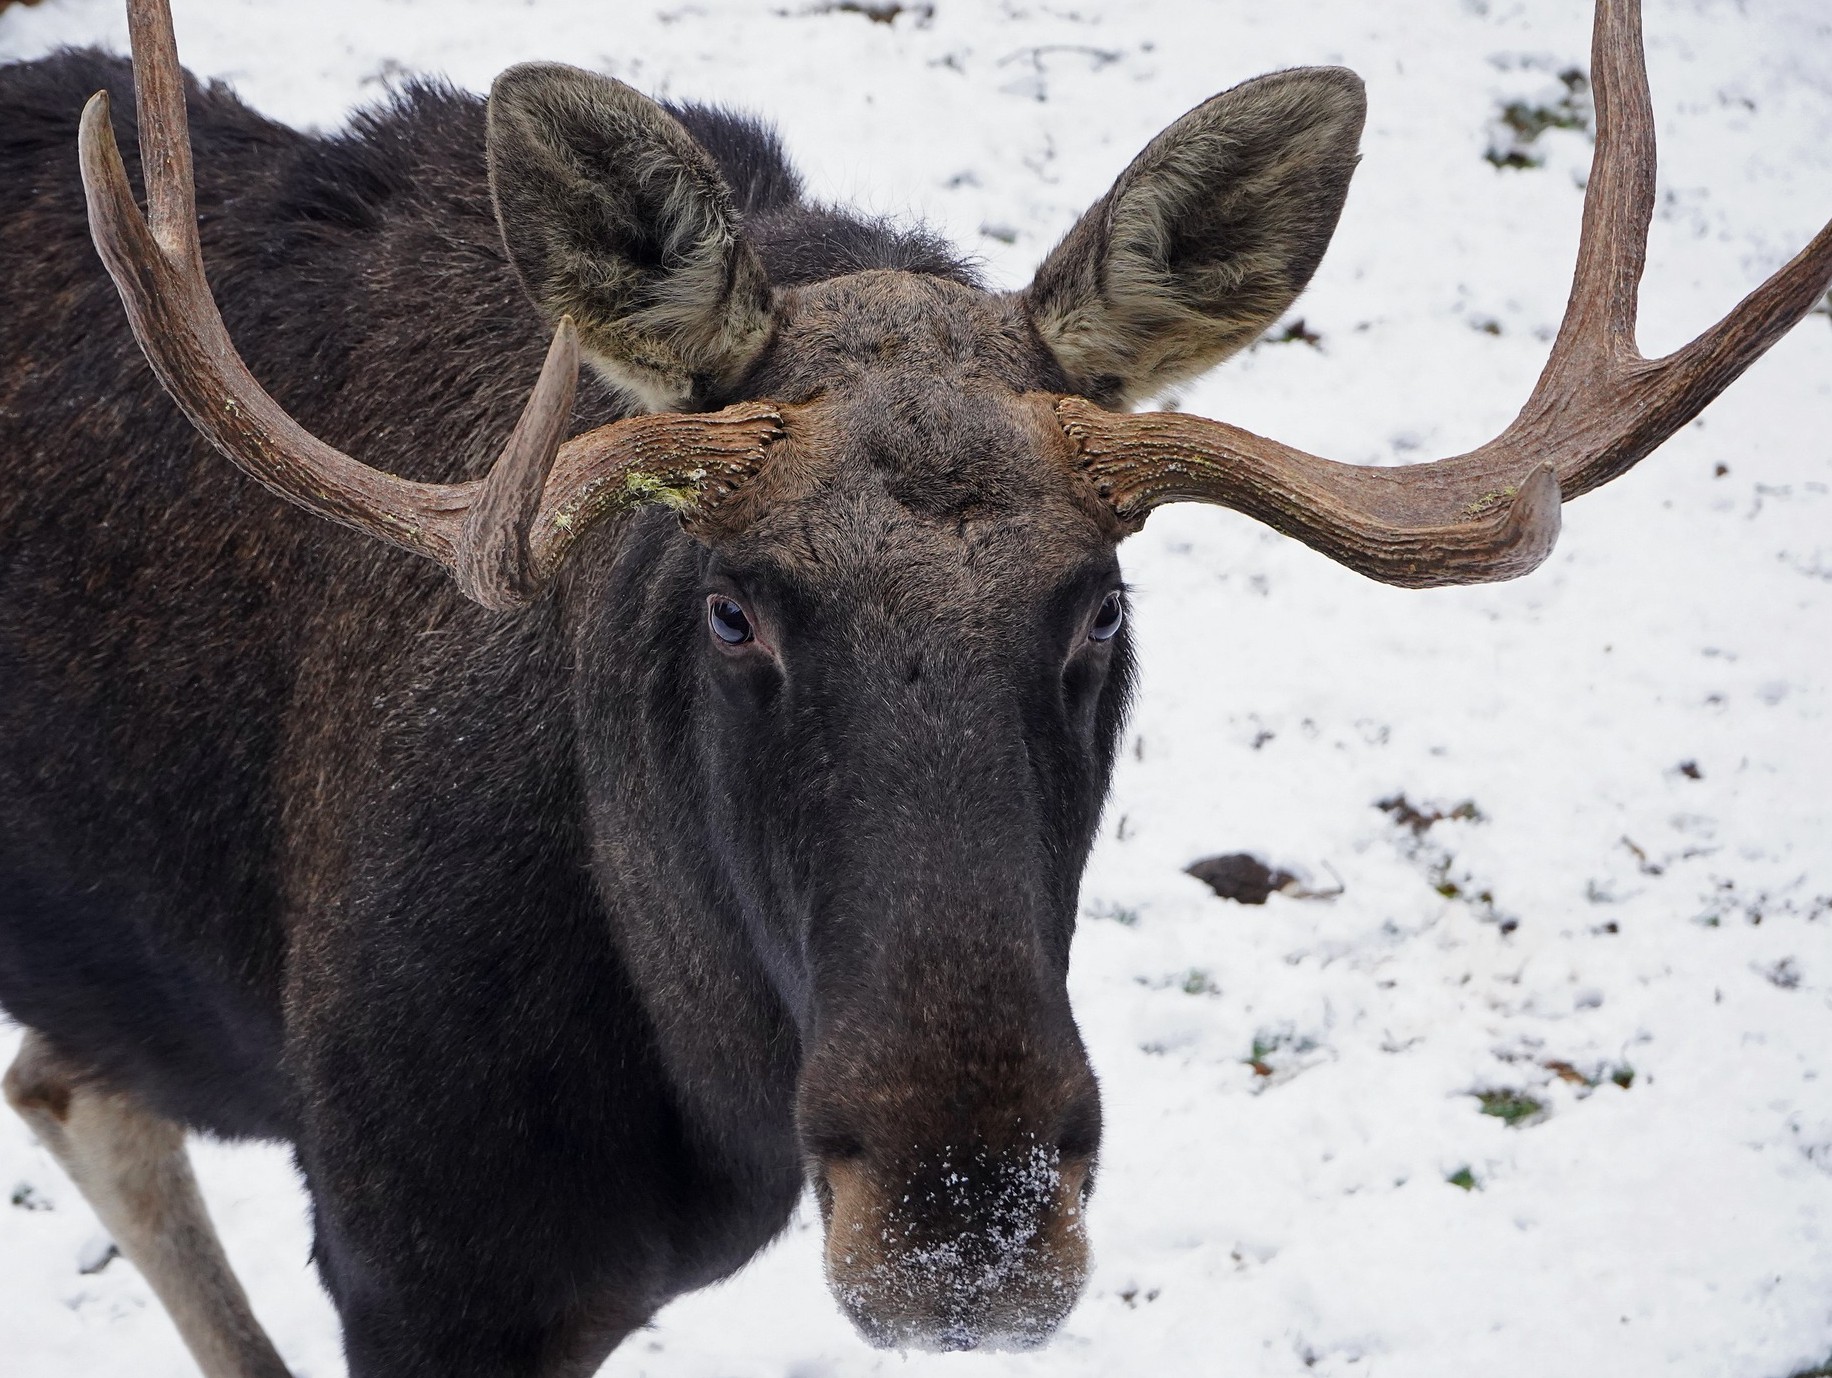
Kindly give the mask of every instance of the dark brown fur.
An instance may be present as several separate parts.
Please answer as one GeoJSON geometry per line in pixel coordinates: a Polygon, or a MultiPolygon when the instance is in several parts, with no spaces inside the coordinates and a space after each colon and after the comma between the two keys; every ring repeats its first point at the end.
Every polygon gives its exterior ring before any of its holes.
{"type": "Polygon", "coordinates": [[[591,531],[549,595],[512,617],[467,604],[437,568],[286,507],[203,446],[150,377],[86,236],[72,152],[82,98],[108,85],[124,149],[133,145],[124,65],[90,53],[0,70],[0,1002],[72,1064],[162,1117],[221,1134],[291,1140],[312,1194],[318,1265],[342,1317],[352,1375],[582,1374],[668,1298],[732,1272],[779,1230],[810,1175],[837,1227],[895,1218],[911,1242],[874,1253],[870,1286],[836,1267],[835,1288],[872,1338],[906,1344],[1037,1343],[1072,1303],[1086,1259],[1078,1211],[1099,1138],[1099,1104],[1063,986],[1078,886],[1129,691],[1128,641],[1088,635],[1117,578],[1118,524],[1062,461],[1063,436],[1024,395],[1082,385],[1131,398],[1226,352],[1303,286],[1339,205],[1356,124],[1343,75],[1285,76],[1270,103],[1325,174],[1272,174],[1286,147],[1257,122],[1247,162],[1213,155],[1216,111],[1136,164],[1113,195],[1193,248],[1156,266],[1177,296],[1167,323],[1139,314],[1134,262],[1084,220],[1028,295],[989,295],[934,240],[807,204],[770,135],[722,111],[663,109],[604,79],[544,66],[506,75],[489,123],[475,99],[421,86],[328,140],[284,130],[212,87],[191,97],[204,253],[232,335],[276,398],[324,440],[411,478],[474,477],[500,446],[538,369],[553,310],[579,310],[605,379],[581,386],[581,428],[636,404],[709,406],[753,396],[808,408],[752,492],[741,531],[702,545],[659,510],[591,531]],[[729,649],[708,633],[707,598],[739,599],[758,635],[729,649]],[[970,1263],[1017,1232],[1022,1277],[970,1263]],[[1254,246],[1234,304],[1224,261],[1238,233],[1254,246]],[[980,1269],[964,1281],[927,1267],[940,1248],[980,1269]]]}

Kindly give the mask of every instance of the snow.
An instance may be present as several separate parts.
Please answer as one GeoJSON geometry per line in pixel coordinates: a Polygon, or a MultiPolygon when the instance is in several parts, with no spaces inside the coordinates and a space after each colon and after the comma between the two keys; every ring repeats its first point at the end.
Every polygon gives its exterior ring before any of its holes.
{"type": "MultiPolygon", "coordinates": [[[[1816,314],[1643,467],[1573,507],[1549,565],[1512,585],[1420,593],[1380,588],[1231,513],[1170,508],[1123,551],[1143,650],[1143,690],[1085,892],[1071,990],[1105,1093],[1107,1137],[1088,1225],[1097,1261],[1086,1295],[1051,1347],[1030,1355],[897,1356],[865,1349],[824,1289],[815,1211],[734,1280],[671,1305],[606,1366],[622,1378],[1195,1374],[1525,1378],[1564,1373],[1783,1378],[1832,1357],[1832,680],[1832,320],[1816,314]],[[1181,873],[1197,857],[1248,849],[1340,897],[1235,906],[1181,873]],[[1399,796],[1424,812],[1467,810],[1416,833],[1376,805],[1399,796]],[[1511,1126],[1477,1096],[1530,1096],[1511,1126]]],[[[1554,106],[1587,56],[1589,6],[1579,0],[1289,0],[936,0],[885,24],[801,0],[609,8],[586,0],[178,1],[184,59],[283,120],[331,127],[402,72],[433,71],[478,90],[510,62],[551,57],[606,69],[655,93],[710,98],[773,115],[819,194],[926,219],[984,257],[993,279],[1012,288],[1151,134],[1210,92],[1281,65],[1344,62],[1367,78],[1372,110],[1362,167],[1333,249],[1297,313],[1318,341],[1260,345],[1176,401],[1340,459],[1393,463],[1468,448],[1504,425],[1530,387],[1565,299],[1588,146],[1582,131],[1551,129],[1532,143],[1540,168],[1496,169],[1508,101],[1554,106]]],[[[1646,25],[1664,161],[1643,306],[1649,354],[1680,344],[1786,259],[1832,214],[1832,15],[1821,0],[1652,0],[1646,25]]],[[[162,1378],[194,1371],[130,1264],[83,1276],[98,1226],[75,1192],[11,1117],[0,1121],[0,1186],[25,1204],[0,1210],[0,1353],[14,1378],[117,1371],[162,1378]]],[[[202,1144],[198,1166],[229,1251],[281,1350],[302,1377],[341,1374],[335,1319],[310,1274],[302,1197],[282,1149],[202,1144]]],[[[126,43],[117,0],[52,0],[0,14],[0,57],[32,57],[64,42],[126,43]]]]}

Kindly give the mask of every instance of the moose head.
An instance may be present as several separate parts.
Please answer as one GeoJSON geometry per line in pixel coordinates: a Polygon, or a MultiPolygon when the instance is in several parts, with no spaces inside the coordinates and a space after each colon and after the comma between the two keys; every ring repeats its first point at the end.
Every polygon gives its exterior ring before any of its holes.
{"type": "MultiPolygon", "coordinates": [[[[616,81],[565,66],[517,66],[496,81],[488,113],[491,186],[506,251],[531,299],[556,327],[544,369],[501,457],[481,480],[434,486],[381,473],[313,438],[271,399],[240,362],[206,286],[193,204],[182,82],[164,0],[131,4],[148,214],[137,209],[101,95],[84,112],[81,153],[94,237],[152,367],[200,431],[237,465],[292,502],[446,566],[466,596],[505,615],[545,597],[562,600],[574,648],[600,888],[627,894],[647,836],[669,835],[799,1042],[795,1107],[800,1148],[826,1224],[828,1277],[841,1304],[875,1343],[942,1348],[1041,1343],[1073,1305],[1088,1267],[1083,1215],[1100,1137],[1100,1101],[1064,987],[1080,877],[1095,831],[1133,678],[1117,547],[1161,503],[1205,502],[1241,510],[1367,576],[1409,588],[1516,578],[1553,548],[1561,502],[1617,477],[1688,421],[1822,296],[1832,276],[1832,228],[1706,333],[1665,359],[1643,360],[1634,346],[1636,299],[1653,199],[1653,130],[1634,0],[1599,5],[1592,66],[1600,126],[1570,304],[1544,372],[1516,421],[1470,454],[1397,469],[1338,465],[1213,420],[1124,410],[1240,350],[1284,312],[1316,270],[1345,200],[1365,110],[1360,82],[1343,69],[1297,69],[1250,81],[1196,107],[1152,141],[1017,293],[988,292],[959,273],[882,269],[771,279],[716,164],[668,111],[616,81]],[[652,659],[656,721],[687,788],[619,776],[620,725],[592,720],[595,678],[633,655],[652,659]],[[628,399],[627,418],[566,440],[580,355],[628,399]],[[645,561],[642,605],[608,603],[575,554],[589,546],[601,561],[645,561]]],[[[683,960],[659,917],[635,964],[683,960]]]]}

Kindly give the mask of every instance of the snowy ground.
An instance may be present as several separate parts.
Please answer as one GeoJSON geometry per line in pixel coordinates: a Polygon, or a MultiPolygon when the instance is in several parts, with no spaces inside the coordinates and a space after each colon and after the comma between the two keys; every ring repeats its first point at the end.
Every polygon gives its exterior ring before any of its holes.
{"type": "MultiPolygon", "coordinates": [[[[1643,468],[1567,510],[1565,539],[1546,568],[1516,585],[1417,594],[1376,587],[1229,513],[1172,508],[1125,549],[1144,652],[1143,693],[1085,897],[1072,989],[1105,1091],[1109,1129],[1091,1226],[1099,1261],[1088,1295],[1051,1349],[1026,1357],[878,1355],[855,1340],[824,1292],[811,1218],[731,1283],[676,1303],[606,1367],[623,1378],[1211,1374],[1440,1378],[1607,1374],[1782,1378],[1832,1359],[1832,321],[1817,315],[1643,468]],[[1204,854],[1251,849],[1341,896],[1246,908],[1217,900],[1180,870],[1204,854]],[[1416,831],[1376,805],[1396,797],[1447,818],[1416,831]]],[[[1012,287],[1149,136],[1203,96],[1268,68],[1340,61],[1367,77],[1372,109],[1362,168],[1335,246],[1299,312],[1314,340],[1261,345],[1178,401],[1340,458],[1392,463],[1465,448],[1499,429],[1527,393],[1564,300],[1588,146],[1582,131],[1553,129],[1521,148],[1499,121],[1509,101],[1559,114],[1565,69],[1586,64],[1589,6],[1579,0],[1084,0],[910,3],[892,24],[800,0],[631,7],[573,0],[178,0],[184,58],[282,119],[329,126],[401,72],[433,70],[480,90],[503,65],[541,56],[601,67],[656,93],[712,98],[772,113],[821,194],[928,219],[983,255],[995,280],[1012,287]],[[1497,168],[1511,150],[1543,166],[1497,168]]],[[[1822,0],[1651,0],[1647,27],[1664,162],[1642,334],[1650,354],[1674,346],[1729,306],[1832,216],[1832,13],[1822,0]]],[[[190,1373],[173,1334],[129,1265],[78,1275],[94,1218],[10,1117],[0,1130],[0,1255],[0,1367],[16,1378],[190,1373]]],[[[341,1374],[335,1322],[307,1268],[301,1198],[282,1151],[203,1146],[200,1166],[231,1252],[282,1350],[302,1376],[341,1374]]],[[[31,57],[63,42],[126,43],[117,0],[52,0],[0,15],[0,58],[31,57]]]]}

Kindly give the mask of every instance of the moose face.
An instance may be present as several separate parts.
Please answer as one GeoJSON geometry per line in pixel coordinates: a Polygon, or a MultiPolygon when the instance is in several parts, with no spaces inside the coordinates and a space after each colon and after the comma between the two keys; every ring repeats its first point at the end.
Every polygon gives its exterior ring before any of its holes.
{"type": "Polygon", "coordinates": [[[711,845],[772,983],[801,1034],[798,1135],[827,1229],[827,1278],[846,1313],[874,1344],[930,1349],[1041,1344],[1075,1303],[1088,1263],[1083,1216],[1101,1130],[1097,1088],[1070,1011],[1065,982],[1080,876],[1093,839],[1130,690],[1131,660],[1116,547],[1129,528],[1080,472],[1050,403],[1069,391],[1122,402],[1189,375],[1254,337],[1307,280],[1339,211],[1360,120],[1359,86],[1341,73],[1288,74],[1186,116],[1079,226],[1024,294],[991,294],[957,274],[878,268],[773,281],[710,161],[669,115],[621,86],[565,67],[508,72],[491,96],[492,173],[507,244],[535,300],[578,321],[582,344],[604,375],[646,406],[674,409],[766,397],[785,410],[787,433],[714,529],[701,529],[692,580],[673,579],[671,626],[696,644],[694,733],[711,845]],[[1231,159],[1240,185],[1219,201],[1212,186],[1231,159]]]}
{"type": "MultiPolygon", "coordinates": [[[[688,820],[677,873],[709,888],[746,949],[728,964],[767,982],[801,1049],[793,1090],[797,1141],[828,1225],[828,1277],[850,1317],[878,1344],[943,1348],[1040,1343],[1075,1301],[1087,1263],[1081,1213],[1100,1133],[1099,1096],[1068,1005],[1065,981],[1080,875],[1097,823],[1130,686],[1131,659],[1116,549],[1124,528],[1068,461],[1070,444],[1037,392],[1057,371],[1014,300],[931,276],[875,270],[783,291],[775,340],[756,363],[757,389],[782,402],[788,434],[745,490],[743,520],[691,541],[665,516],[647,523],[646,543],[575,585],[589,733],[626,733],[639,714],[603,712],[620,690],[592,688],[593,676],[643,673],[668,706],[639,729],[666,737],[672,816],[688,820]],[[621,568],[641,570],[639,590],[616,583],[621,568]]],[[[627,737],[587,759],[604,801],[598,851],[616,869],[600,887],[615,896],[652,863],[621,841],[649,835],[629,820],[655,803],[652,784],[631,781],[627,737]]],[[[661,933],[645,981],[660,988],[693,953],[661,933]]],[[[678,931],[680,919],[658,904],[654,927],[678,931]]]]}
{"type": "Polygon", "coordinates": [[[876,1343],[931,1348],[1040,1343],[1076,1299],[1087,1261],[1081,1209],[1100,1135],[1098,1093],[1068,1007],[1065,980],[1079,878],[1097,821],[1131,680],[1114,518],[1065,462],[1062,432],[1028,394],[1054,371],[1013,303],[949,281],[878,271],[798,289],[783,303],[780,342],[758,365],[770,397],[811,399],[766,473],[756,519],[703,559],[699,640],[713,820],[749,912],[768,916],[772,966],[802,1029],[799,1132],[827,1227],[829,1281],[850,1317],[876,1343]]]}

